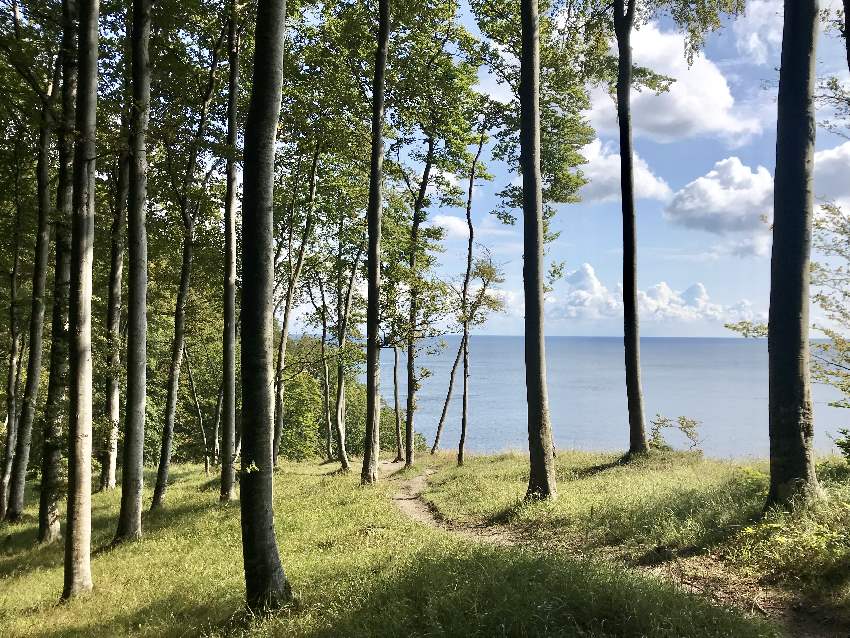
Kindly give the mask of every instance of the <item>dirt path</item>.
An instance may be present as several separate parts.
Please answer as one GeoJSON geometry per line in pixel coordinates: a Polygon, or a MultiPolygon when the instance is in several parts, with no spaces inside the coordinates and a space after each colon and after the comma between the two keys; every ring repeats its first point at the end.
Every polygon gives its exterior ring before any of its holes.
{"type": "MultiPolygon", "coordinates": [[[[791,638],[848,638],[848,632],[808,613],[792,600],[789,593],[765,587],[754,580],[743,578],[723,568],[722,563],[703,556],[682,560],[678,559],[654,566],[631,566],[639,571],[673,583],[690,593],[700,595],[723,607],[733,607],[746,613],[767,617],[785,628],[791,638]]],[[[403,470],[403,464],[384,461],[379,466],[384,477],[399,483],[399,488],[393,497],[393,502],[403,514],[422,525],[443,530],[468,540],[502,546],[519,545],[526,541],[503,527],[479,525],[463,525],[447,522],[422,497],[427,487],[428,477],[436,472],[430,469],[410,478],[392,478],[403,470]]]]}

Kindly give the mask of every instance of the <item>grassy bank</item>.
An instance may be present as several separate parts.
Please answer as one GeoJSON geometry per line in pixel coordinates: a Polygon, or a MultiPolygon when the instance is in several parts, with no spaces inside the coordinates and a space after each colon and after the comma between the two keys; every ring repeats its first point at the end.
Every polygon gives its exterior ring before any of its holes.
{"type": "MultiPolygon", "coordinates": [[[[276,477],[277,529],[285,566],[298,596],[297,602],[269,618],[246,618],[241,611],[243,591],[238,505],[219,506],[215,482],[206,480],[198,467],[177,467],[164,511],[146,515],[143,541],[108,550],[118,508],[118,493],[94,496],[94,592],[89,598],[57,605],[62,580],[61,547],[34,547],[36,529],[32,505],[21,525],[0,527],[0,635],[5,636],[243,636],[694,636],[776,636],[777,630],[765,622],[725,610],[655,579],[601,562],[577,560],[566,552],[486,546],[406,520],[390,501],[401,475],[368,489],[358,487],[356,476],[331,475],[329,466],[285,463],[276,477]]],[[[447,470],[437,491],[461,488],[468,476],[447,470]]],[[[518,460],[503,457],[490,465],[512,467],[508,483],[522,479],[518,460]]],[[[478,499],[471,503],[476,517],[500,506],[478,499]]],[[[489,485],[502,484],[494,472],[486,478],[489,485]]],[[[476,458],[464,472],[489,462],[476,458]]]]}
{"type": "MultiPolygon", "coordinates": [[[[522,499],[527,483],[527,458],[518,454],[471,457],[461,469],[442,458],[424,496],[448,523],[501,526],[531,542],[560,548],[574,555],[603,556],[634,566],[673,565],[688,577],[711,577],[719,586],[741,587],[742,579],[787,593],[791,604],[815,606],[826,622],[850,623],[850,469],[842,459],[828,459],[819,464],[819,474],[827,496],[824,500],[792,515],[776,512],[761,516],[768,483],[766,464],[711,460],[692,454],[665,452],[623,465],[617,455],[559,451],[557,459],[559,498],[551,503],[524,503],[522,499]]],[[[755,597],[759,592],[740,592],[755,597]]]]}

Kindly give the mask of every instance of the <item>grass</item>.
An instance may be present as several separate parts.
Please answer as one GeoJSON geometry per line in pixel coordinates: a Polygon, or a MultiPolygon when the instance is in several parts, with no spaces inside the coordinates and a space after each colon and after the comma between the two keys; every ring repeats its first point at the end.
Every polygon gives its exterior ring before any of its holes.
{"type": "MultiPolygon", "coordinates": [[[[118,493],[94,495],[94,593],[66,604],[57,604],[62,582],[61,546],[36,547],[33,504],[23,522],[0,530],[0,636],[224,636],[672,636],[778,636],[776,627],[716,606],[656,579],[595,560],[578,560],[563,551],[513,547],[490,547],[408,521],[390,500],[399,483],[389,479],[372,488],[359,488],[356,475],[332,475],[333,466],[284,463],[276,478],[277,531],[285,566],[298,600],[270,617],[248,617],[244,612],[238,505],[219,505],[215,481],[206,480],[197,466],[176,467],[163,512],[145,515],[145,537],[139,542],[105,550],[113,534],[119,501],[118,493]]],[[[485,463],[477,458],[469,467],[485,463]]]]}
{"type": "Polygon", "coordinates": [[[843,624],[850,622],[850,470],[846,461],[833,458],[819,464],[819,476],[827,496],[823,501],[799,508],[793,515],[775,511],[761,516],[768,483],[766,463],[710,460],[693,453],[659,452],[624,464],[617,455],[560,450],[556,460],[559,496],[554,502],[526,503],[522,501],[528,478],[527,457],[517,454],[471,457],[460,469],[441,457],[425,497],[444,519],[458,524],[503,525],[533,542],[563,549],[575,555],[614,557],[632,565],[645,566],[694,557],[710,559],[714,566],[790,591],[798,602],[815,605],[843,624]]]}

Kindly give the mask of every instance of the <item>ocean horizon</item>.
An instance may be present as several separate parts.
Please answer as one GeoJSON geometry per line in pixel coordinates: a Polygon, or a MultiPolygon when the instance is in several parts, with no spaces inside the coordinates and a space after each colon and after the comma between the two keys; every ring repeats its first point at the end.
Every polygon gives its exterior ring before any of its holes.
{"type": "MultiPolygon", "coordinates": [[[[652,337],[641,337],[641,368],[647,431],[656,413],[672,418],[684,416],[698,420],[702,449],[707,456],[717,458],[766,458],[769,451],[767,406],[768,397],[767,340],[735,337],[652,337]]],[[[549,403],[556,448],[595,451],[619,451],[628,448],[628,428],[622,336],[546,336],[549,403]]],[[[524,338],[520,335],[472,335],[470,339],[470,392],[466,451],[484,453],[527,449],[527,429],[524,358],[524,338]]],[[[416,364],[426,371],[418,394],[415,427],[431,445],[446,395],[450,371],[461,338],[457,334],[429,340],[421,349],[416,364]]],[[[832,438],[847,422],[846,410],[828,405],[843,395],[831,386],[812,383],[815,424],[815,449],[820,455],[837,452],[832,438]]],[[[441,449],[456,449],[460,430],[462,379],[461,363],[441,440],[441,449]]],[[[392,355],[384,349],[381,359],[381,395],[387,405],[392,406],[392,355]]],[[[406,351],[399,350],[399,386],[402,409],[406,400],[406,351]]],[[[687,449],[689,443],[677,432],[668,432],[665,438],[677,449],[687,449]]]]}

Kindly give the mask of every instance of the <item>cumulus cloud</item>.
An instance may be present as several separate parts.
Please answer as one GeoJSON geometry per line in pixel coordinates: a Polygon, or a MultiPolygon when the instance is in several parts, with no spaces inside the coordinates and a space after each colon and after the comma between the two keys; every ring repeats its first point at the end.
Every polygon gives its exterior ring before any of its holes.
{"type": "Polygon", "coordinates": [[[732,21],[732,30],[735,37],[736,49],[747,60],[751,63],[761,65],[766,64],[770,56],[774,54],[781,46],[783,9],[782,4],[773,0],[751,0],[747,3],[745,14],[732,21]]]}
{"type": "MultiPolygon", "coordinates": [[[[773,177],[765,167],[759,165],[754,169],[743,164],[738,157],[733,156],[717,162],[711,171],[687,184],[674,194],[665,210],[666,219],[676,224],[706,231],[724,237],[723,241],[711,250],[714,255],[767,256],[770,252],[770,226],[773,216],[773,177]]],[[[814,154],[814,194],[818,201],[830,201],[850,210],[850,181],[847,177],[850,172],[850,141],[833,148],[819,151],[814,154]]]]}
{"type": "Polygon", "coordinates": [[[759,166],[754,170],[744,165],[738,157],[732,156],[716,163],[711,171],[689,183],[675,194],[666,209],[665,214],[670,221],[687,227],[700,229],[719,234],[740,231],[764,231],[772,214],[773,177],[765,167],[759,166]]]}
{"type": "MultiPolygon", "coordinates": [[[[746,299],[729,306],[712,302],[704,285],[698,282],[681,291],[676,291],[663,281],[645,290],[638,292],[638,303],[641,320],[653,322],[683,322],[706,321],[719,323],[760,318],[746,299]]],[[[621,286],[613,291],[603,284],[590,264],[586,263],[566,275],[562,285],[550,296],[547,311],[548,316],[554,319],[576,319],[595,320],[622,317],[623,311],[621,286]]]]}
{"type": "MultiPolygon", "coordinates": [[[[581,190],[582,198],[588,201],[620,201],[620,156],[613,144],[604,144],[597,139],[583,148],[582,153],[588,163],[581,168],[589,182],[581,190]]],[[[635,194],[638,199],[653,199],[665,201],[671,196],[672,192],[666,181],[655,175],[641,157],[635,154],[634,159],[634,172],[635,194]]]]}
{"type": "MultiPolygon", "coordinates": [[[[668,142],[700,135],[718,135],[735,144],[741,144],[762,131],[761,119],[752,109],[736,103],[726,79],[720,69],[702,53],[697,54],[689,68],[684,55],[684,39],[680,33],[661,31],[656,24],[649,24],[634,32],[632,43],[635,63],[676,79],[668,92],[657,95],[650,91],[632,91],[632,113],[635,134],[662,142],[668,142]]],[[[591,121],[598,130],[616,132],[616,111],[610,96],[602,88],[592,91],[591,121]]]]}

